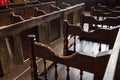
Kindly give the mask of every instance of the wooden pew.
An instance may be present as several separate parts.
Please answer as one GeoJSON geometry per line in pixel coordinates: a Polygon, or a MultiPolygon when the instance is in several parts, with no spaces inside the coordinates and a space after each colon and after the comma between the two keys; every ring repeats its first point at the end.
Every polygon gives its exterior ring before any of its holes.
{"type": "MultiPolygon", "coordinates": [[[[3,76],[3,74],[6,74],[8,71],[12,71],[10,70],[15,65],[13,64],[13,59],[12,59],[13,57],[12,55],[5,54],[4,57],[5,60],[2,59],[1,57],[3,56],[1,56],[3,51],[4,52],[5,49],[4,48],[8,47],[8,52],[11,54],[12,51],[14,46],[13,46],[12,42],[13,38],[15,39],[15,36],[12,37],[12,36],[9,36],[8,38],[5,38],[5,39],[0,39],[0,43],[1,43],[1,51],[0,52],[1,53],[0,57],[1,59],[0,59],[0,71],[3,71],[0,73],[0,75],[2,75],[3,76]],[[11,48],[12,50],[9,51],[9,46],[11,46],[11,48]],[[6,68],[6,70],[3,69],[3,65],[6,68]],[[2,62],[6,64],[2,64],[2,62]],[[10,43],[8,43],[10,41],[10,43]],[[6,45],[5,47],[4,45],[6,45]],[[6,59],[8,59],[7,61],[6,59]],[[5,43],[7,43],[5,44],[5,43]],[[7,44],[7,45],[6,44],[7,44]],[[3,46],[2,46],[3,45],[3,46]],[[2,66],[2,67],[1,67],[2,66]],[[9,67],[8,67],[9,66],[9,67]]],[[[4,24],[1,24],[2,26],[0,26],[0,29],[1,29],[7,26],[7,25],[9,25],[9,24],[17,23],[17,22],[23,21],[23,18],[21,16],[18,16],[18,15],[14,15],[14,13],[12,13],[7,15],[7,18],[8,20],[6,20],[6,22],[4,22],[4,24]],[[7,24],[9,22],[9,24],[7,24]],[[10,21],[7,21],[10,20],[10,21]],[[10,18],[10,19],[9,19],[10,18]]],[[[5,17],[3,18],[4,19],[5,17]]],[[[5,15],[6,16],[6,14],[5,15]]],[[[3,15],[2,15],[3,16],[3,15]]],[[[2,21],[1,21],[2,22],[2,21]]],[[[6,33],[7,33],[7,32],[6,33]]],[[[7,51],[6,51],[7,52],[7,51]]]]}
{"type": "Polygon", "coordinates": [[[56,5],[56,4],[53,0],[52,2],[48,2],[39,4],[33,5],[32,6],[36,7],[40,10],[43,10],[47,13],[51,13],[52,12],[51,7],[51,5],[56,5]]]}
{"type": "Polygon", "coordinates": [[[67,9],[63,9],[64,13],[64,20],[68,20],[70,23],[78,25],[80,20],[79,18],[80,14],[84,12],[84,7],[85,5],[86,4],[82,3],[80,4],[66,8],[67,9]]]}
{"type": "Polygon", "coordinates": [[[13,9],[14,13],[18,15],[20,15],[25,19],[29,19],[33,17],[35,17],[41,14],[42,13],[38,14],[39,13],[39,9],[42,10],[43,10],[47,13],[48,13],[52,12],[51,7],[51,5],[55,4],[55,2],[47,2],[49,3],[44,3],[33,5],[27,6],[16,8],[13,9]],[[35,9],[38,8],[37,10],[35,9]],[[46,11],[46,9],[47,9],[47,10],[46,11]],[[28,13],[29,13],[29,14],[28,15],[28,13]]]}
{"type": "Polygon", "coordinates": [[[101,25],[101,27],[104,27],[105,24],[109,29],[111,25],[112,27],[116,27],[116,26],[120,25],[119,22],[120,17],[116,17],[116,18],[110,18],[110,17],[106,18],[106,19],[99,21],[94,18],[93,16],[86,16],[83,13],[80,18],[81,20],[80,20],[81,27],[84,29],[84,25],[86,23],[88,24],[88,27],[90,31],[90,27],[91,29],[93,28],[94,29],[94,28],[98,28],[98,25],[101,25]],[[94,25],[93,25],[94,24],[94,25]],[[94,27],[93,27],[94,26],[94,27]]]}
{"type": "Polygon", "coordinates": [[[1,22],[0,22],[0,26],[4,26],[24,20],[21,16],[17,15],[14,14],[13,12],[11,12],[11,9],[4,10],[0,11],[0,14],[2,14],[2,15],[0,15],[0,20],[1,22]],[[11,13],[10,12],[11,12],[11,13]]]}
{"type": "Polygon", "coordinates": [[[120,46],[119,44],[120,40],[120,29],[117,35],[117,37],[115,43],[113,47],[114,50],[111,55],[106,69],[103,80],[116,80],[120,79],[119,72],[120,74],[120,67],[119,69],[120,60],[119,62],[120,56],[120,52],[119,54],[120,46]]]}
{"type": "Polygon", "coordinates": [[[27,5],[23,2],[21,3],[12,3],[8,4],[8,8],[13,8],[25,6],[27,5]]]}
{"type": "Polygon", "coordinates": [[[48,12],[46,13],[50,12],[48,13],[52,12],[51,9],[51,5],[56,3],[54,2],[47,2],[49,3],[36,4],[38,5],[30,6],[25,6],[12,9],[8,9],[0,11],[0,14],[3,14],[1,15],[0,16],[0,22],[1,20],[0,26],[12,24],[11,23],[12,19],[11,21],[12,18],[10,18],[11,14],[10,16],[10,12],[14,12],[17,16],[18,15],[22,16],[23,19],[28,19],[35,16],[38,16],[42,13],[38,14],[39,12],[39,10],[34,9],[37,7],[42,9],[46,11],[48,12]],[[46,8],[48,10],[45,10],[46,8]],[[44,7],[45,9],[43,9],[44,7]]]}
{"type": "Polygon", "coordinates": [[[0,6],[0,10],[3,10],[8,8],[5,6],[0,6]]]}
{"type": "Polygon", "coordinates": [[[98,4],[98,9],[103,11],[104,12],[109,12],[116,11],[120,11],[120,7],[118,6],[114,7],[116,8],[110,9],[106,6],[102,6],[101,4],[98,4]]]}
{"type": "Polygon", "coordinates": [[[98,21],[99,20],[100,20],[101,17],[103,21],[105,19],[103,18],[110,17],[116,17],[120,16],[120,11],[112,11],[108,13],[103,12],[102,10],[98,10],[93,7],[92,7],[90,12],[91,16],[96,16],[98,21]]]}
{"type": "Polygon", "coordinates": [[[30,2],[26,2],[14,3],[10,3],[6,6],[1,6],[0,5],[1,9],[6,9],[13,8],[26,6],[31,5],[40,4],[40,2],[36,1],[32,1],[30,2]]]}
{"type": "MultiPolygon", "coordinates": [[[[21,15],[24,19],[28,19],[43,15],[48,14],[46,13],[50,13],[51,12],[47,12],[50,11],[52,12],[51,5],[52,4],[53,6],[54,2],[49,2],[47,3],[37,5],[39,4],[35,5],[29,6],[26,7],[25,5],[25,7],[17,8],[14,9],[15,14],[21,15]],[[45,8],[47,8],[48,11],[46,12],[42,10],[45,10],[43,8],[47,9],[45,8]],[[41,10],[38,9],[42,8],[41,9],[41,10]]],[[[21,37],[23,46],[24,60],[28,59],[29,58],[27,53],[26,55],[27,52],[28,54],[28,48],[27,50],[26,45],[23,44],[25,44],[27,40],[26,41],[26,36],[31,33],[36,34],[37,36],[37,40],[39,37],[38,38],[38,34],[42,34],[44,38],[44,34],[47,34],[45,33],[43,34],[42,32],[38,33],[37,32],[38,28],[36,27],[33,28],[22,32],[21,33],[21,37]]],[[[47,26],[52,26],[54,24],[54,20],[52,24],[52,20],[50,23],[44,24],[39,25],[40,28],[38,29],[42,28],[40,29],[44,29],[42,30],[45,31],[44,28],[49,27],[47,26]]],[[[39,40],[45,41],[47,41],[43,39],[45,38],[39,40]]],[[[58,23],[57,21],[56,23],[58,23]]]]}
{"type": "MultiPolygon", "coordinates": [[[[20,68],[24,66],[25,63],[26,67],[19,71],[19,72],[23,73],[21,72],[23,71],[29,67],[29,60],[30,59],[25,59],[26,57],[28,58],[28,52],[29,54],[28,45],[28,40],[25,39],[27,34],[35,34],[37,37],[37,41],[39,41],[50,46],[55,49],[56,52],[57,50],[58,55],[61,55],[63,51],[62,49],[63,47],[63,33],[62,35],[63,29],[62,31],[63,25],[62,27],[63,23],[64,15],[63,15],[66,10],[67,13],[67,9],[62,9],[64,10],[57,11],[44,15],[25,20],[24,21],[9,25],[6,26],[0,29],[0,43],[4,43],[0,45],[4,46],[3,47],[3,48],[0,48],[1,49],[4,51],[0,53],[5,55],[0,55],[0,60],[2,67],[3,72],[5,75],[11,71],[9,70],[14,70],[13,73],[12,73],[8,75],[13,75],[11,74],[16,73],[17,76],[19,73],[17,75],[16,69],[18,69],[17,71],[19,70],[19,66],[18,65],[22,64],[20,68]],[[6,58],[6,62],[9,63],[7,67],[5,62],[5,60],[6,58]],[[8,47],[8,46],[10,46],[9,50],[8,47]],[[25,55],[24,52],[26,52],[26,53],[25,55]],[[18,67],[15,69],[13,68],[18,67]],[[5,32],[8,31],[7,33],[5,32]],[[8,57],[3,57],[6,56],[8,57]],[[9,37],[10,35],[10,39],[9,37]]],[[[78,5],[76,5],[77,10],[83,8],[81,7],[82,5],[80,4],[78,5]]],[[[70,8],[73,12],[75,8],[75,6],[68,8],[70,11],[70,8]]],[[[42,64],[41,63],[42,59],[39,59],[40,63],[37,64],[40,65],[44,65],[42,64]]],[[[40,73],[43,72],[43,69],[40,69],[40,73]]],[[[15,77],[16,76],[12,77],[11,76],[11,80],[15,77]]],[[[48,65],[50,65],[49,63],[48,65]]]]}
{"type": "Polygon", "coordinates": [[[33,5],[40,4],[40,1],[29,1],[31,2],[26,2],[26,5],[33,5]]]}
{"type": "MultiPolygon", "coordinates": [[[[0,41],[2,48],[0,48],[0,51],[2,51],[0,57],[1,57],[0,60],[2,67],[3,73],[5,74],[9,72],[9,71],[13,69],[17,66],[21,64],[23,64],[24,59],[23,52],[23,46],[21,42],[21,37],[23,32],[24,33],[26,31],[36,27],[36,28],[38,28],[32,32],[31,33],[31,34],[35,33],[34,34],[38,33],[39,38],[38,41],[48,44],[52,47],[58,52],[61,53],[62,51],[61,52],[62,45],[61,47],[62,41],[61,43],[62,39],[62,27],[61,23],[63,22],[61,22],[62,18],[61,20],[62,11],[58,12],[56,12],[44,15],[45,16],[40,16],[33,19],[25,20],[24,21],[13,24],[6,26],[2,27],[0,30],[0,41]],[[44,27],[39,26],[39,25],[48,23],[50,22],[52,23],[51,26],[47,26],[43,28],[44,27]],[[9,40],[11,40],[9,38],[11,36],[13,37],[10,42],[9,40]],[[8,46],[10,46],[10,48],[8,51],[8,46]],[[34,31],[35,31],[37,30],[37,32],[34,33],[34,31]],[[57,28],[55,24],[57,23],[57,28]],[[9,60],[4,60],[7,58],[9,60]],[[6,67],[6,63],[7,61],[7,65],[6,67]],[[6,43],[7,41],[7,45],[6,43]]],[[[24,48],[28,50],[28,47],[24,48]]],[[[26,41],[25,46],[27,43],[26,41]]],[[[29,68],[29,65],[28,66],[29,68]]]]}
{"type": "MultiPolygon", "coordinates": [[[[59,63],[63,64],[67,66],[67,72],[66,79],[69,80],[70,80],[69,73],[69,67],[73,67],[81,70],[82,71],[84,70],[90,72],[94,73],[94,80],[102,80],[104,75],[105,70],[112,50],[104,51],[106,52],[101,52],[96,55],[92,56],[88,55],[85,55],[85,53],[79,53],[75,51],[70,51],[68,48],[68,35],[71,34],[75,36],[77,35],[81,37],[82,36],[87,37],[93,39],[100,40],[104,41],[109,40],[107,42],[109,43],[110,40],[110,44],[115,42],[115,40],[113,40],[111,41],[112,38],[110,38],[108,39],[108,35],[109,35],[113,34],[112,36],[114,36],[114,38],[116,38],[118,30],[118,28],[109,30],[100,29],[95,31],[96,32],[90,33],[85,33],[83,30],[82,32],[79,26],[68,25],[70,24],[66,23],[64,25],[64,53],[68,56],[61,56],[57,55],[57,51],[56,53],[53,49],[46,45],[41,43],[36,42],[32,41],[34,40],[34,36],[30,36],[30,42],[31,46],[30,48],[32,53],[30,54],[35,55],[30,57],[33,59],[36,56],[38,56],[44,59],[44,64],[46,65],[46,60],[50,60],[54,62],[55,62],[55,79],[57,80],[58,76],[59,78],[57,71],[57,63],[59,63]],[[101,67],[102,69],[102,70],[100,69],[101,67]],[[112,33],[116,33],[114,34],[112,33]],[[104,37],[103,35],[104,33],[104,37]],[[100,31],[102,32],[99,32],[100,31]],[[101,37],[98,37],[99,36],[101,37]],[[75,63],[76,62],[78,63],[75,63]]],[[[33,73],[32,71],[33,75],[32,78],[33,80],[38,79],[38,75],[36,74],[37,68],[38,67],[34,66],[32,67],[33,73]]],[[[45,69],[45,79],[47,79],[46,67],[45,69]]],[[[82,77],[83,73],[84,72],[80,72],[81,77],[80,79],[82,80],[82,77]]],[[[33,64],[36,64],[34,59],[33,64]]],[[[45,66],[43,66],[45,67],[47,66],[45,66]]]]}
{"type": "Polygon", "coordinates": [[[53,11],[57,11],[61,9],[57,6],[53,5],[51,5],[51,10],[53,11]]]}
{"type": "Polygon", "coordinates": [[[71,6],[69,3],[65,3],[63,0],[63,2],[59,1],[56,1],[56,5],[60,7],[62,9],[64,9],[71,6]]]}

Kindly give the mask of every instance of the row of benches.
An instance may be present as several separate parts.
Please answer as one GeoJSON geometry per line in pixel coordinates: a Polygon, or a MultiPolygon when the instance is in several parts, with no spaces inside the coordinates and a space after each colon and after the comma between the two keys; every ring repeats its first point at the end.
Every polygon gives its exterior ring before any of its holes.
{"type": "MultiPolygon", "coordinates": [[[[29,48],[28,47],[28,41],[26,37],[29,34],[35,34],[37,37],[37,41],[39,41],[46,44],[50,45],[53,48],[60,53],[63,53],[60,51],[62,50],[57,48],[62,48],[62,43],[63,38],[62,33],[62,25],[63,19],[68,19],[68,18],[73,20],[72,24],[73,23],[78,22],[77,19],[79,18],[76,18],[79,12],[82,12],[84,5],[85,4],[79,4],[65,9],[61,9],[61,10],[49,13],[46,14],[46,15],[34,17],[26,19],[23,19],[23,21],[17,21],[16,23],[12,24],[5,24],[5,26],[1,26],[0,29],[0,41],[1,45],[0,52],[0,62],[2,69],[1,71],[5,74],[6,74],[12,71],[10,70],[16,69],[14,68],[19,66],[17,65],[23,64],[26,59],[28,59],[29,48]],[[72,15],[72,19],[71,17],[71,13],[72,15]],[[74,11],[75,9],[75,13],[74,11]],[[60,42],[61,44],[59,44],[60,42]]],[[[21,13],[22,17],[25,16],[23,15],[27,16],[32,13],[28,12],[28,7],[30,12],[30,9],[32,12],[32,8],[36,7],[38,5],[33,5],[35,6],[32,6],[24,7],[11,9],[14,10],[18,10],[19,17],[21,13]]],[[[49,8],[52,3],[48,3],[39,4],[38,6],[38,8],[40,4],[40,9],[41,8],[44,9],[47,11],[51,10],[51,8],[49,8]]],[[[3,18],[6,19],[7,21],[7,18],[3,18]]],[[[28,67],[30,66],[28,65],[27,65],[28,67]]],[[[26,69],[25,67],[24,71],[26,69]]],[[[30,15],[29,17],[31,17],[30,15]]],[[[1,21],[3,21],[2,19],[1,21]]],[[[7,15],[7,12],[6,13],[7,15]]]]}
{"type": "MultiPolygon", "coordinates": [[[[111,78],[107,77],[110,75],[105,74],[104,76],[105,70],[106,72],[107,63],[111,64],[112,63],[108,61],[110,60],[111,62],[111,56],[117,55],[119,54],[120,45],[118,43],[120,40],[119,31],[119,27],[114,28],[110,29],[104,29],[101,27],[97,29],[93,29],[95,30],[92,32],[85,32],[83,29],[79,28],[84,26],[81,24],[88,23],[92,26],[91,24],[99,25],[103,25],[114,26],[119,25],[119,23],[119,16],[117,20],[117,18],[107,18],[106,21],[99,21],[95,20],[92,16],[86,17],[88,16],[80,16],[80,26],[75,26],[75,24],[69,24],[68,22],[64,22],[63,30],[64,40],[64,45],[63,54],[65,55],[60,56],[56,53],[59,53],[46,45],[36,42],[33,41],[34,37],[30,37],[31,43],[31,51],[33,56],[31,56],[31,58],[35,58],[34,56],[38,56],[44,59],[44,64],[46,65],[46,60],[50,60],[55,62],[55,79],[57,80],[58,76],[57,69],[57,63],[59,63],[63,64],[67,66],[67,72],[66,79],[69,80],[70,80],[69,73],[69,66],[72,67],[82,70],[81,71],[80,73],[81,77],[80,79],[82,80],[83,70],[84,72],[84,70],[89,72],[94,73],[94,80],[103,80],[101,79],[108,80],[113,80],[114,78],[113,74],[111,78]],[[109,49],[112,49],[107,51],[99,52],[98,54],[94,56],[87,55],[84,53],[81,54],[81,53],[76,52],[76,36],[78,36],[81,38],[79,39],[84,39],[90,41],[101,43],[105,42],[105,43],[109,44],[109,49]],[[72,35],[74,38],[74,43],[73,41],[74,47],[73,51],[70,51],[68,46],[70,42],[69,43],[70,39],[68,40],[69,35],[72,35]],[[113,23],[111,24],[110,22],[112,21],[113,23]],[[107,21],[108,19],[108,23],[107,21]],[[115,19],[116,21],[114,21],[115,19]],[[116,48],[117,46],[117,50],[116,48]],[[35,50],[35,54],[34,52],[35,50]],[[86,21],[88,22],[85,22],[86,21]],[[92,22],[93,21],[95,22],[92,22]],[[65,56],[66,55],[68,56],[65,56]]],[[[33,80],[39,79],[38,78],[36,65],[32,67],[33,71],[33,77],[32,75],[33,80]]],[[[44,66],[46,68],[44,69],[45,75],[45,80],[47,80],[46,66],[44,66]]],[[[35,64],[35,60],[33,60],[33,64],[35,64]]],[[[112,57],[113,61],[115,57],[114,58],[112,57]]],[[[114,64],[116,65],[116,61],[114,64]]],[[[111,67],[108,65],[111,69],[112,65],[111,67]]],[[[109,16],[104,16],[107,17],[109,16]]],[[[119,56],[115,56],[117,57],[119,56]]],[[[116,60],[117,62],[117,59],[116,60]]]]}
{"type": "MultiPolygon", "coordinates": [[[[35,34],[37,37],[37,41],[39,41],[48,45],[55,49],[56,53],[62,53],[63,47],[62,45],[63,41],[63,33],[62,35],[63,30],[62,28],[66,27],[64,26],[63,25],[63,19],[68,19],[69,22],[73,24],[78,24],[81,18],[81,16],[79,19],[79,17],[83,10],[83,4],[79,4],[71,7],[51,13],[41,16],[36,17],[19,22],[10,25],[4,26],[2,26],[0,31],[1,41],[2,45],[3,45],[1,50],[0,50],[2,55],[0,55],[1,59],[2,69],[5,75],[7,73],[17,65],[23,63],[24,59],[22,59],[26,56],[23,56],[24,54],[29,53],[28,48],[27,42],[26,35],[31,34],[35,34]],[[8,66],[6,68],[6,63],[7,63],[8,66]],[[8,49],[9,45],[11,47],[8,49]],[[5,60],[7,61],[5,62],[4,62],[5,60]],[[8,60],[9,58],[10,60],[8,60]],[[15,66],[13,66],[14,64],[15,66]],[[13,60],[15,61],[12,61],[13,60]]],[[[73,33],[71,34],[75,35],[77,34],[82,31],[78,31],[81,30],[80,28],[76,27],[75,29],[71,28],[67,31],[72,31],[69,33],[73,33]]],[[[115,29],[115,34],[113,35],[111,39],[109,37],[110,40],[107,40],[108,43],[110,41],[110,43],[113,47],[116,38],[117,32],[115,29]],[[114,40],[111,40],[112,38],[114,40]]],[[[104,35],[104,32],[102,30],[98,30],[98,33],[94,36],[98,35],[99,31],[100,31],[100,35],[102,31],[104,35]]],[[[103,36],[102,40],[107,38],[104,37],[103,36]]],[[[85,33],[82,33],[82,35],[85,35],[85,33]]],[[[44,9],[46,10],[46,6],[44,9]]],[[[96,30],[95,34],[97,32],[96,30]]],[[[94,37],[93,35],[92,39],[94,37]]],[[[67,43],[66,41],[65,44],[67,43]]],[[[88,34],[87,32],[86,34],[88,34]]],[[[100,37],[99,35],[98,37],[100,37]]],[[[103,74],[102,75],[103,77],[103,74]]]]}

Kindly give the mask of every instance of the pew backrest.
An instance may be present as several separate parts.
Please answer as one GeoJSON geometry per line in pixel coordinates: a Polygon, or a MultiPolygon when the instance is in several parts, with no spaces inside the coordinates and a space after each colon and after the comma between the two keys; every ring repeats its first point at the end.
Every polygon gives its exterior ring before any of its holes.
{"type": "Polygon", "coordinates": [[[101,4],[98,4],[98,9],[103,11],[104,12],[109,12],[116,11],[120,11],[120,7],[118,6],[119,7],[116,6],[115,8],[111,9],[106,6],[102,6],[101,4]]]}
{"type": "Polygon", "coordinates": [[[4,26],[9,25],[13,23],[14,23],[24,20],[22,17],[17,15],[17,16],[10,10],[12,9],[8,9],[6,10],[0,11],[0,19],[1,23],[0,21],[0,26],[4,26]]]}
{"type": "Polygon", "coordinates": [[[96,16],[98,21],[100,18],[100,16],[103,20],[105,17],[116,17],[120,16],[120,11],[112,11],[108,13],[103,12],[102,10],[98,10],[93,7],[91,9],[90,15],[91,13],[91,16],[96,16]]]}
{"type": "Polygon", "coordinates": [[[101,25],[101,28],[105,26],[106,25],[109,29],[112,25],[112,27],[116,27],[116,26],[120,25],[119,21],[120,17],[107,17],[106,19],[102,20],[98,20],[96,19],[92,16],[85,16],[83,13],[80,18],[81,19],[80,22],[82,28],[84,28],[84,24],[87,23],[89,28],[94,26],[93,25],[93,23],[95,27],[98,28],[97,24],[98,25],[101,25]]]}

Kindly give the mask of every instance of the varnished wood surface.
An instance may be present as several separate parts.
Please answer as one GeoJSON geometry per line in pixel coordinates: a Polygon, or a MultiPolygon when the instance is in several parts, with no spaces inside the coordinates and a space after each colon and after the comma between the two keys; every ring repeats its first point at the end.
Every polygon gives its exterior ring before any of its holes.
{"type": "MultiPolygon", "coordinates": [[[[20,64],[23,64],[24,58],[27,59],[24,57],[28,54],[27,50],[29,48],[25,45],[24,47],[24,44],[27,44],[26,38],[25,40],[26,35],[23,36],[25,37],[21,37],[24,33],[27,34],[29,33],[27,32],[37,35],[37,39],[39,39],[39,41],[46,43],[53,48],[59,53],[61,53],[58,55],[61,55],[63,51],[62,48],[63,48],[62,44],[63,46],[62,39],[63,41],[62,28],[63,23],[62,22],[64,18],[64,17],[63,13],[67,10],[66,9],[62,9],[64,10],[56,11],[52,13],[37,17],[32,17],[32,19],[28,19],[17,23],[4,26],[0,27],[0,40],[4,40],[0,42],[3,42],[2,46],[5,46],[1,48],[0,49],[3,51],[1,52],[0,56],[1,61],[0,64],[4,64],[2,66],[3,72],[6,76],[7,73],[10,73],[9,70],[14,70],[14,68],[20,64]],[[7,62],[11,65],[10,66],[6,66],[6,62],[7,62]],[[8,52],[8,46],[12,47],[10,49],[8,52]],[[8,40],[8,42],[6,40],[7,38],[8,40]],[[7,45],[6,46],[6,41],[7,43],[7,45]],[[25,55],[23,54],[24,52],[25,54],[25,55]],[[5,54],[3,55],[1,55],[1,54],[5,54]],[[27,51],[22,51],[25,50],[27,51]],[[9,56],[4,56],[7,55],[9,56]],[[54,33],[55,31],[55,35],[54,33]],[[17,47],[16,49],[16,45],[17,47]],[[14,55],[15,53],[15,57],[14,55]],[[5,63],[4,61],[5,59],[5,63]],[[31,30],[32,29],[34,30],[31,30]],[[17,36],[18,35],[20,36],[17,36]],[[44,38],[41,38],[42,37],[44,38]],[[59,44],[61,45],[58,45],[59,44]]],[[[80,9],[82,8],[81,5],[77,5],[77,7],[80,7],[80,9]]],[[[69,8],[74,8],[75,10],[75,6],[69,8]]],[[[43,8],[48,8],[44,6],[43,8]]]]}
{"type": "Polygon", "coordinates": [[[103,11],[104,12],[109,12],[107,13],[114,11],[120,11],[120,7],[118,6],[115,7],[111,9],[106,6],[102,6],[100,3],[98,6],[98,9],[103,11]]]}
{"type": "Polygon", "coordinates": [[[87,24],[89,25],[87,25],[89,28],[89,30],[93,30],[97,28],[110,28],[118,27],[120,24],[119,20],[120,22],[119,18],[120,19],[119,15],[118,17],[108,17],[104,19],[100,20],[95,19],[93,16],[85,16],[83,13],[80,18],[80,23],[82,28],[84,28],[84,25],[87,24]],[[106,27],[106,26],[107,26],[108,27],[106,27]]]}
{"type": "Polygon", "coordinates": [[[112,11],[108,13],[106,13],[101,10],[95,9],[93,6],[91,9],[91,12],[90,12],[92,16],[96,16],[101,17],[99,16],[104,17],[116,17],[120,16],[120,11],[112,11]]]}
{"type": "MultiPolygon", "coordinates": [[[[79,55],[75,54],[68,56],[62,56],[58,57],[56,53],[53,53],[55,52],[47,46],[42,45],[44,44],[41,44],[37,43],[39,44],[35,43],[39,46],[38,47],[40,53],[38,54],[36,55],[42,57],[45,59],[47,59],[57,62],[68,65],[74,67],[78,68],[79,69],[86,70],[90,71],[89,70],[92,72],[93,65],[92,67],[91,62],[92,60],[94,62],[92,58],[92,56],[96,56],[96,54],[92,54],[92,52],[90,53],[93,55],[90,56],[90,54],[85,54],[81,51],[80,50],[80,54],[83,53],[81,56],[81,58],[79,54],[77,54],[79,55]],[[89,55],[89,56],[84,57],[86,56],[83,55],[89,55]],[[86,64],[86,60],[88,63],[89,64],[86,64]],[[46,46],[48,49],[45,49],[46,46]],[[45,53],[43,54],[39,54],[42,53],[45,53]],[[50,51],[48,50],[50,49],[50,51]],[[78,59],[75,59],[76,58],[78,59]],[[86,65],[88,66],[85,66],[86,65]],[[82,67],[83,66],[85,67],[82,67]]],[[[86,50],[86,48],[84,48],[83,51],[89,51],[87,52],[91,51],[87,48],[89,50],[86,50]]],[[[106,53],[111,54],[108,52],[104,52],[103,50],[103,53],[99,53],[102,55],[104,53],[106,53]]],[[[93,46],[92,44],[91,48],[94,47],[95,47],[97,46],[93,46]]],[[[80,46],[77,45],[78,47],[77,46],[78,50],[80,46]]],[[[89,44],[84,44],[87,45],[89,44]]],[[[61,74],[60,76],[62,76],[61,74]]],[[[36,47],[37,49],[37,46],[36,47]]],[[[97,52],[97,49],[96,50],[97,52]]]]}
{"type": "Polygon", "coordinates": [[[120,61],[119,63],[120,56],[119,58],[120,52],[119,54],[120,46],[119,42],[120,40],[120,33],[119,35],[120,31],[120,30],[119,30],[116,40],[116,41],[113,48],[114,50],[110,57],[106,71],[104,76],[103,80],[119,80],[120,79],[119,74],[119,67],[120,61]]]}
{"type": "MultiPolygon", "coordinates": [[[[89,55],[82,52],[81,51],[79,55],[77,52],[71,55],[69,55],[69,52],[71,51],[67,50],[66,51],[66,53],[70,56],[58,56],[56,52],[54,50],[47,46],[43,44],[39,43],[35,43],[35,51],[39,52],[39,54],[34,53],[37,54],[35,55],[43,58],[43,59],[47,59],[53,61],[69,66],[71,66],[75,68],[81,69],[86,71],[91,72],[95,74],[94,79],[97,80],[99,79],[100,80],[102,79],[104,74],[108,59],[109,59],[109,54],[110,56],[111,51],[106,51],[106,50],[103,52],[101,52],[95,55],[90,55],[89,53],[89,55]],[[99,70],[99,68],[102,68],[102,70],[99,70]],[[45,54],[40,54],[40,53],[44,53],[45,54]],[[99,65],[98,63],[99,61],[99,65]],[[76,62],[78,63],[75,63],[76,62]],[[93,63],[95,64],[92,64],[93,63]]],[[[75,36],[77,35],[82,36],[80,31],[76,31],[80,29],[77,28],[77,26],[72,26],[64,25],[64,28],[66,28],[66,33],[64,31],[64,35],[65,35],[71,34],[75,36]],[[67,32],[69,34],[66,34],[67,32]]],[[[101,33],[105,33],[104,32],[104,29],[99,31],[103,31],[103,32],[97,33],[96,35],[98,34],[99,36],[101,33]]],[[[64,46],[64,49],[67,49],[67,47],[66,47],[68,44],[64,44],[65,48],[64,46]]],[[[64,42],[66,40],[67,40],[66,37],[68,36],[65,36],[64,42]]],[[[96,37],[98,36],[95,36],[94,35],[94,40],[95,38],[96,37]]],[[[93,37],[92,35],[89,35],[89,37],[91,36],[93,37]]],[[[106,31],[106,33],[110,33],[108,32],[106,31]]],[[[82,50],[87,49],[85,48],[82,50]]],[[[65,42],[66,43],[67,43],[67,41],[65,42]]],[[[87,51],[89,51],[90,53],[90,50],[87,51]]],[[[110,31],[112,31],[111,29],[110,31]]],[[[88,34],[90,34],[89,32],[88,34]]],[[[97,40],[98,38],[96,38],[97,40]]],[[[103,39],[102,37],[101,39],[103,39]]],[[[99,41],[98,42],[99,44],[99,41]]],[[[85,50],[86,51],[88,50],[85,50]]]]}

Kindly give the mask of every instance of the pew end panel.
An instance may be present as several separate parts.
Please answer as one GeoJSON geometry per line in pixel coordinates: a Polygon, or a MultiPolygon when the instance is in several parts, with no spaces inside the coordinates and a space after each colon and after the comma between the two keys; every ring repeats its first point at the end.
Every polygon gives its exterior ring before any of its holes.
{"type": "MultiPolygon", "coordinates": [[[[46,60],[50,60],[56,63],[60,63],[65,65],[68,66],[76,68],[82,70],[88,71],[94,73],[95,73],[95,80],[101,80],[104,74],[106,67],[111,51],[109,51],[103,52],[98,54],[101,54],[96,56],[96,58],[94,55],[94,57],[78,53],[74,53],[70,55],[64,56],[58,56],[58,55],[53,49],[46,45],[41,43],[35,42],[36,43],[32,42],[32,45],[31,45],[33,49],[32,50],[34,51],[32,51],[34,55],[42,58],[46,60]],[[102,68],[102,70],[99,70],[99,68],[102,68]],[[75,63],[76,62],[78,63],[75,63]]],[[[36,76],[31,76],[34,77],[36,76]]]]}

